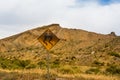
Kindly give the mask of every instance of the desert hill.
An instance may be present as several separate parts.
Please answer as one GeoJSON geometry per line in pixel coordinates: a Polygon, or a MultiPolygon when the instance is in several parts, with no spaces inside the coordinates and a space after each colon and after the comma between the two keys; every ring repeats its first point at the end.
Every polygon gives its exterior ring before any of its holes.
{"type": "MultiPolygon", "coordinates": [[[[58,68],[61,70],[61,67],[64,65],[76,66],[77,68],[79,67],[81,68],[80,70],[78,69],[78,71],[85,73],[88,69],[93,67],[98,68],[100,69],[100,73],[105,72],[109,67],[113,66],[117,66],[117,69],[120,65],[120,37],[115,35],[114,31],[113,33],[112,31],[111,34],[100,34],[83,30],[79,29],[71,29],[63,28],[58,24],[50,24],[52,25],[47,25],[43,26],[17,34],[0,40],[0,57],[1,57],[8,60],[28,60],[32,62],[30,64],[34,65],[34,68],[40,67],[43,68],[46,63],[45,62],[46,55],[47,51],[46,50],[37,39],[46,29],[49,29],[61,40],[49,51],[50,55],[50,62],[51,68],[55,69],[58,68]],[[84,69],[83,67],[87,66],[84,69]]],[[[28,65],[24,66],[25,67],[33,68],[33,65],[32,67],[28,65]]],[[[5,68],[9,67],[12,68],[10,66],[4,65],[6,66],[5,68]]],[[[13,68],[19,68],[17,67],[19,66],[15,67],[13,68]]],[[[2,65],[1,63],[1,66],[3,69],[2,65]]]]}
{"type": "MultiPolygon", "coordinates": [[[[51,25],[39,27],[35,29],[29,30],[19,34],[11,36],[12,37],[5,38],[0,40],[0,44],[1,48],[0,47],[0,52],[15,50],[28,47],[33,46],[40,46],[41,44],[40,45],[37,39],[44,31],[48,28],[56,35],[61,39],[61,41],[69,42],[70,43],[75,42],[80,43],[76,45],[76,47],[78,46],[79,48],[83,47],[81,48],[85,47],[90,46],[97,44],[98,46],[99,42],[102,46],[104,44],[111,41],[112,39],[117,38],[116,36],[112,35],[107,35],[99,34],[95,33],[82,30],[78,29],[79,30],[75,29],[68,29],[60,27],[60,25],[58,24],[53,24],[51,25]],[[103,44],[101,44],[102,42],[103,44]]],[[[62,47],[64,46],[59,46],[62,47]]]]}
{"type": "MultiPolygon", "coordinates": [[[[112,51],[113,52],[120,52],[120,38],[117,36],[110,34],[106,35],[102,34],[98,34],[93,32],[89,32],[84,30],[76,29],[71,29],[63,28],[58,24],[52,24],[50,25],[39,27],[35,29],[29,30],[19,34],[11,36],[12,37],[5,38],[0,40],[0,50],[1,54],[7,53],[18,54],[18,50],[21,54],[21,50],[23,55],[24,54],[27,52],[30,54],[33,53],[34,55],[35,49],[39,49],[37,50],[35,51],[37,52],[42,52],[44,53],[46,49],[42,46],[40,42],[37,40],[40,35],[47,29],[50,29],[60,40],[57,45],[52,48],[51,51],[52,52],[57,53],[70,55],[72,54],[78,57],[80,54],[83,55],[87,55],[93,53],[95,53],[101,55],[106,52],[112,51]],[[30,52],[30,50],[33,52],[30,52]]],[[[15,56],[17,55],[12,55],[15,56]]]]}

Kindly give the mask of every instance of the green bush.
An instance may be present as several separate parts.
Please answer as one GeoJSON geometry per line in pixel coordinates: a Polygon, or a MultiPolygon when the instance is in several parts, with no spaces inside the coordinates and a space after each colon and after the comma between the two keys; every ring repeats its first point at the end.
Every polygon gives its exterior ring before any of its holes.
{"type": "Polygon", "coordinates": [[[46,66],[46,62],[43,60],[40,61],[36,64],[41,68],[45,68],[46,66]]]}
{"type": "Polygon", "coordinates": [[[88,69],[85,73],[90,74],[97,74],[101,71],[97,68],[92,68],[88,69]]]}
{"type": "Polygon", "coordinates": [[[74,74],[75,73],[74,69],[70,66],[68,65],[66,65],[60,68],[60,72],[64,74],[74,74]]]}
{"type": "Polygon", "coordinates": [[[0,58],[0,67],[4,69],[22,69],[27,67],[31,62],[30,60],[20,60],[16,59],[12,60],[3,58],[0,58]]]}
{"type": "Polygon", "coordinates": [[[54,68],[56,68],[60,66],[60,61],[61,60],[58,59],[54,60],[51,67],[54,68]]]}
{"type": "Polygon", "coordinates": [[[108,54],[112,56],[114,56],[120,58],[120,54],[119,54],[115,52],[109,52],[108,54]]]}
{"type": "Polygon", "coordinates": [[[30,64],[25,68],[28,69],[36,68],[36,65],[34,64],[30,64]]]}
{"type": "Polygon", "coordinates": [[[110,73],[111,74],[120,74],[120,67],[119,67],[112,65],[113,66],[109,66],[106,70],[106,72],[110,73]]]}
{"type": "MultiPolygon", "coordinates": [[[[6,69],[15,69],[20,67],[16,64],[15,64],[13,60],[5,59],[6,58],[1,58],[0,60],[0,64],[1,68],[6,69]]],[[[18,61],[16,60],[15,60],[16,62],[18,61]]]]}
{"type": "Polygon", "coordinates": [[[30,60],[20,60],[20,65],[19,66],[23,68],[27,67],[30,63],[30,60]]]}
{"type": "Polygon", "coordinates": [[[30,60],[22,60],[14,59],[16,60],[12,60],[12,64],[13,66],[11,67],[18,66],[14,68],[22,69],[25,68],[30,64],[30,60]]]}
{"type": "Polygon", "coordinates": [[[104,62],[100,62],[95,60],[93,63],[94,64],[98,66],[104,66],[104,62]]]}

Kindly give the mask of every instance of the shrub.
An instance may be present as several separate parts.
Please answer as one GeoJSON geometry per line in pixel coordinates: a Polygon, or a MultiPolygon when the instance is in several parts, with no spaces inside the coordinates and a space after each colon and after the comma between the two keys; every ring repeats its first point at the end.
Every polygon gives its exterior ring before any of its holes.
{"type": "Polygon", "coordinates": [[[97,68],[92,68],[88,69],[85,73],[90,74],[97,74],[101,71],[97,68]]]}
{"type": "Polygon", "coordinates": [[[30,64],[30,60],[20,60],[16,59],[12,60],[3,58],[0,58],[0,67],[4,69],[21,69],[25,68],[30,64]]]}
{"type": "Polygon", "coordinates": [[[72,55],[71,60],[75,60],[76,58],[77,57],[73,56],[72,55]]]}
{"type": "Polygon", "coordinates": [[[16,61],[17,63],[17,60],[11,60],[3,58],[2,58],[0,62],[0,64],[1,68],[6,69],[14,69],[19,68],[19,66],[13,62],[16,61]]]}
{"type": "Polygon", "coordinates": [[[20,62],[19,66],[23,68],[27,67],[30,63],[30,60],[20,60],[20,62]]]}
{"type": "Polygon", "coordinates": [[[94,64],[98,66],[104,66],[104,62],[100,62],[95,60],[93,63],[94,64]]]}
{"type": "Polygon", "coordinates": [[[36,65],[34,64],[30,64],[25,68],[28,69],[36,68],[36,65]]]}
{"type": "Polygon", "coordinates": [[[45,61],[43,60],[39,61],[37,64],[40,68],[44,68],[46,65],[45,61]]]}
{"type": "Polygon", "coordinates": [[[59,59],[55,59],[57,60],[53,61],[52,68],[56,68],[59,67],[60,63],[60,60],[59,59]]]}
{"type": "Polygon", "coordinates": [[[74,74],[75,73],[74,69],[70,66],[68,65],[66,65],[60,68],[60,72],[64,74],[74,74]]]}
{"type": "Polygon", "coordinates": [[[110,73],[111,74],[120,74],[120,67],[119,67],[112,65],[113,66],[109,66],[106,70],[106,72],[110,73]]]}
{"type": "Polygon", "coordinates": [[[114,56],[120,58],[120,55],[118,53],[114,52],[109,52],[109,55],[114,56]]]}

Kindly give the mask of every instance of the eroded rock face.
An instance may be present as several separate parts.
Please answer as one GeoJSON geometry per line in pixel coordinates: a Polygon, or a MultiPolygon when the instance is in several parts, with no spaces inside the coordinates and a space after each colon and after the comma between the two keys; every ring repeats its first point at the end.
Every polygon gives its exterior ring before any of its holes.
{"type": "Polygon", "coordinates": [[[112,36],[116,36],[115,32],[111,32],[110,35],[112,36]]]}

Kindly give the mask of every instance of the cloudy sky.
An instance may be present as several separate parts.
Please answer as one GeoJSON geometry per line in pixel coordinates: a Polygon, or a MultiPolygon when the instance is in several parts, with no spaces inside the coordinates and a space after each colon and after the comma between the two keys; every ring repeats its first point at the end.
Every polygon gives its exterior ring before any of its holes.
{"type": "Polygon", "coordinates": [[[120,24],[120,0],[0,0],[0,38],[4,38],[11,35],[22,32],[29,29],[35,28],[39,26],[48,25],[52,23],[59,23],[62,27],[73,28],[81,29],[94,32],[105,34],[107,34],[113,31],[116,32],[117,35],[120,35],[120,28],[119,30],[120,24]]]}

